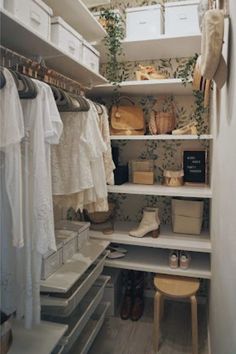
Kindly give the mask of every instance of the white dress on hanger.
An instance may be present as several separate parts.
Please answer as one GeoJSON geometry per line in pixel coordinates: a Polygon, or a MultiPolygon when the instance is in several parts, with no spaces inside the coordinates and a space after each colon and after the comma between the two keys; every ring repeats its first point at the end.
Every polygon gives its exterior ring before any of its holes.
{"type": "Polygon", "coordinates": [[[25,133],[25,138],[22,145],[23,164],[24,196],[24,224],[25,246],[21,253],[19,263],[19,269],[21,266],[23,279],[21,286],[21,291],[25,292],[25,297],[24,304],[20,304],[20,309],[24,306],[23,313],[25,317],[26,327],[30,327],[35,323],[39,323],[40,319],[40,289],[41,267],[42,255],[50,250],[56,250],[54,227],[53,207],[52,198],[50,149],[52,144],[58,144],[63,127],[51,89],[47,84],[36,80],[33,80],[37,88],[37,96],[35,99],[21,100],[24,117],[25,133]]]}
{"type": "Polygon", "coordinates": [[[1,263],[0,267],[1,271],[1,282],[0,307],[6,314],[10,314],[16,310],[16,299],[18,295],[15,290],[16,282],[15,254],[15,250],[13,246],[18,247],[23,247],[24,243],[23,230],[22,203],[22,177],[21,156],[20,143],[24,135],[24,126],[23,115],[18,93],[14,80],[10,72],[5,68],[3,72],[6,80],[6,84],[0,91],[0,237],[1,263]]]}
{"type": "Polygon", "coordinates": [[[64,207],[73,207],[75,210],[82,209],[86,206],[94,203],[98,205],[100,210],[103,211],[108,209],[106,180],[103,159],[103,154],[107,149],[99,129],[96,109],[92,103],[89,112],[73,112],[61,114],[64,126],[62,137],[59,145],[52,148],[52,167],[53,185],[54,203],[64,207]]]}

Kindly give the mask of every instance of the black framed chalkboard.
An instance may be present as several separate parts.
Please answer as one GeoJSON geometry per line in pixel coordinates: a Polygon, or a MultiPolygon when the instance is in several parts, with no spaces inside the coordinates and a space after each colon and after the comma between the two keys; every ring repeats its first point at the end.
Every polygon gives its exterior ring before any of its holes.
{"type": "Polygon", "coordinates": [[[183,151],[183,160],[184,178],[184,182],[187,183],[206,183],[206,164],[207,154],[205,150],[185,150],[187,151],[183,151]]]}

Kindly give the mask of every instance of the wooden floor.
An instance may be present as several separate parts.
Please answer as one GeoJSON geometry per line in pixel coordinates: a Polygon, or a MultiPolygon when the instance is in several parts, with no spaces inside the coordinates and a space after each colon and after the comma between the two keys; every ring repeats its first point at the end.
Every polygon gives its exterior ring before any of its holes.
{"type": "MultiPolygon", "coordinates": [[[[98,336],[88,354],[154,354],[152,347],[152,325],[153,305],[151,299],[146,304],[144,316],[138,322],[124,321],[117,317],[111,317],[106,320],[98,336]]],[[[165,311],[162,326],[161,346],[158,354],[191,354],[191,329],[190,304],[177,302],[172,302],[166,301],[165,311]]],[[[208,354],[207,341],[207,332],[206,309],[205,305],[198,305],[199,327],[199,354],[208,354]]]]}

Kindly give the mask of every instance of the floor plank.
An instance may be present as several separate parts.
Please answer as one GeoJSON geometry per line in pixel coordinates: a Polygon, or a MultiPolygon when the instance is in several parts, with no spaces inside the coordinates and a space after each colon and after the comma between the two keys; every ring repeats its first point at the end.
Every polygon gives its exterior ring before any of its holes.
{"type": "MultiPolygon", "coordinates": [[[[149,300],[146,304],[144,316],[138,322],[124,321],[117,317],[111,317],[106,320],[98,336],[88,354],[154,354],[152,347],[152,327],[153,303],[149,300]]],[[[190,303],[181,303],[170,301],[166,301],[164,317],[161,328],[161,346],[158,354],[191,354],[191,328],[190,303]]],[[[206,305],[198,305],[199,327],[199,354],[208,354],[207,341],[207,330],[206,305]]]]}

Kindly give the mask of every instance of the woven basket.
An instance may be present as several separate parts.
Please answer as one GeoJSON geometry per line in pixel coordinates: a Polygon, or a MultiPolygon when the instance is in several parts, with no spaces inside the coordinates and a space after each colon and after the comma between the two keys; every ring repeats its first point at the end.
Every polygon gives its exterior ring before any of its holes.
{"type": "Polygon", "coordinates": [[[160,98],[157,102],[155,109],[151,112],[151,117],[149,123],[149,127],[150,133],[154,135],[159,134],[166,134],[170,133],[175,129],[176,125],[176,120],[175,107],[173,101],[171,111],[167,112],[164,112],[159,109],[160,102],[165,98],[160,98]]]}
{"type": "Polygon", "coordinates": [[[109,210],[106,212],[98,212],[90,213],[86,211],[86,214],[89,219],[90,222],[94,224],[99,224],[107,222],[112,216],[114,212],[115,208],[115,204],[113,203],[109,203],[109,210]]]}
{"type": "Polygon", "coordinates": [[[165,186],[174,187],[182,186],[184,182],[183,180],[184,172],[183,170],[176,171],[170,170],[165,170],[163,174],[164,179],[163,182],[163,183],[165,186]]]}

